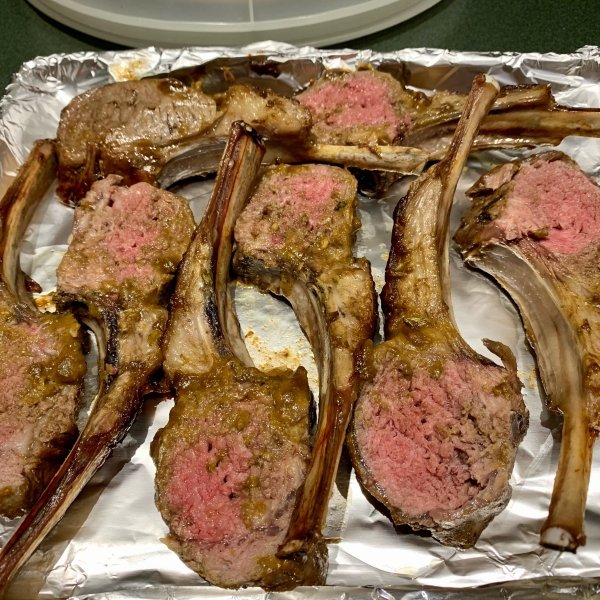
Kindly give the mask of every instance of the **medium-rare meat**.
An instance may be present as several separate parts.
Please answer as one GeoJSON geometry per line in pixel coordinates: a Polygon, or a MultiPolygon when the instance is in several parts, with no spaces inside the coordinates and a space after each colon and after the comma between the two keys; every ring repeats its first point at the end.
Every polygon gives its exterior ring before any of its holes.
{"type": "Polygon", "coordinates": [[[84,196],[94,181],[110,174],[118,174],[124,177],[124,183],[131,184],[141,181],[156,183],[161,171],[166,169],[158,183],[165,188],[181,178],[216,172],[224,148],[231,123],[241,118],[269,139],[266,161],[271,163],[283,160],[288,162],[319,161],[405,173],[421,172],[427,158],[423,151],[409,148],[342,148],[305,142],[311,123],[310,111],[295,100],[282,97],[268,91],[260,91],[250,86],[234,85],[224,94],[213,98],[171,79],[145,79],[140,81],[123,82],[92,89],[74,98],[62,112],[57,134],[59,161],[59,196],[72,205],[84,196]]]}
{"type": "Polygon", "coordinates": [[[56,157],[54,143],[50,141],[38,141],[34,146],[12,185],[0,202],[0,515],[14,518],[31,507],[61,464],[77,436],[76,420],[86,367],[80,343],[80,326],[70,314],[41,314],[27,295],[20,267],[20,250],[22,238],[34,211],[53,181],[56,170],[56,157]]]}
{"type": "Polygon", "coordinates": [[[362,70],[350,72],[331,71],[297,96],[298,100],[309,109],[313,119],[311,134],[319,143],[342,145],[381,144],[392,144],[401,139],[413,126],[407,107],[412,105],[413,98],[400,82],[389,74],[373,70],[362,70]]]}
{"type": "Polygon", "coordinates": [[[320,538],[352,408],[357,396],[362,366],[371,347],[376,317],[376,298],[369,263],[365,258],[357,259],[352,255],[353,234],[360,224],[355,217],[357,183],[353,176],[340,168],[326,165],[280,166],[268,168],[235,226],[236,252],[233,263],[238,274],[261,288],[288,298],[313,347],[320,374],[320,412],[311,461],[305,485],[299,495],[291,527],[279,553],[288,554],[320,538]]]}
{"type": "MultiPolygon", "coordinates": [[[[466,104],[466,95],[439,90],[430,96],[409,89],[403,82],[384,72],[373,70],[343,71],[331,70],[296,97],[310,110],[313,121],[311,136],[320,143],[341,145],[398,144],[414,133],[417,141],[419,132],[443,123],[452,123],[452,132],[466,104]]],[[[505,110],[517,107],[521,109],[541,106],[546,107],[554,104],[548,85],[509,87],[502,89],[491,110],[505,110]]]]}
{"type": "Polygon", "coordinates": [[[382,298],[385,320],[385,342],[375,348],[370,369],[373,378],[363,389],[358,400],[347,441],[357,477],[367,490],[388,508],[395,523],[428,530],[444,544],[465,548],[473,546],[484,528],[507,504],[511,494],[509,482],[518,446],[529,424],[516,373],[516,362],[510,350],[498,342],[485,341],[487,348],[501,358],[504,368],[477,354],[461,337],[454,322],[449,288],[448,243],[449,216],[455,189],[478,128],[497,94],[497,83],[482,74],[475,81],[447,157],[414,182],[395,210],[391,249],[382,298]]]}
{"type": "Polygon", "coordinates": [[[259,585],[271,591],[324,583],[327,560],[327,547],[320,542],[284,559],[276,555],[289,527],[297,493],[304,481],[311,452],[309,440],[310,395],[305,369],[264,374],[253,367],[240,333],[227,288],[233,240],[233,225],[253,186],[264,150],[252,129],[243,123],[235,122],[208,207],[185,256],[178,277],[164,343],[164,369],[177,393],[168,424],[157,433],[151,452],[157,467],[156,503],[171,532],[167,543],[189,566],[213,584],[230,588],[259,585]]]}
{"type": "Polygon", "coordinates": [[[484,175],[469,191],[475,201],[455,237],[467,263],[488,273],[506,290],[519,308],[529,340],[536,354],[541,379],[548,398],[548,406],[564,416],[559,462],[548,517],[541,530],[541,543],[546,546],[573,551],[585,542],[584,517],[593,448],[598,429],[600,354],[600,278],[598,272],[600,252],[600,190],[593,179],[588,178],[573,161],[560,152],[550,150],[519,162],[506,164],[484,175]]]}
{"type": "Polygon", "coordinates": [[[145,183],[139,183],[129,188],[119,185],[121,177],[110,176],[95,183],[76,210],[72,241],[57,270],[58,290],[55,297],[58,305],[72,307],[94,331],[98,340],[100,389],[85,426],[65,462],[0,554],[0,590],[4,590],[13,576],[63,514],[130,427],[139,409],[151,376],[162,364],[160,341],[167,319],[166,304],[176,269],[189,242],[194,228],[193,216],[186,200],[145,183]]]}

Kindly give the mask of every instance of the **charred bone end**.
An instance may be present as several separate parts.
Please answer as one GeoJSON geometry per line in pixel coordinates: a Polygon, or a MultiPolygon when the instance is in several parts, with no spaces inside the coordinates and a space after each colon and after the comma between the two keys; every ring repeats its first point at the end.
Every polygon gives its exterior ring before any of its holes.
{"type": "Polygon", "coordinates": [[[35,211],[54,180],[57,168],[56,147],[54,140],[37,140],[13,182],[0,202],[0,264],[2,278],[10,293],[33,311],[37,312],[25,286],[25,279],[20,267],[20,251],[22,239],[35,211]]]}

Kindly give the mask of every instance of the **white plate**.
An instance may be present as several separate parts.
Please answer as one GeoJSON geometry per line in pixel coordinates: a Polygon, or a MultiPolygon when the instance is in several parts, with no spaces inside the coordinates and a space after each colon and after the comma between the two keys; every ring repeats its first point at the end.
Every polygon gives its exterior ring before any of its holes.
{"type": "Polygon", "coordinates": [[[274,39],[298,45],[322,46],[341,42],[376,32],[409,19],[436,4],[438,0],[193,0],[79,0],[29,0],[31,4],[52,18],[68,26],[94,36],[125,45],[138,46],[153,44],[165,47],[179,47],[189,45],[241,45],[268,39],[274,39]]]}

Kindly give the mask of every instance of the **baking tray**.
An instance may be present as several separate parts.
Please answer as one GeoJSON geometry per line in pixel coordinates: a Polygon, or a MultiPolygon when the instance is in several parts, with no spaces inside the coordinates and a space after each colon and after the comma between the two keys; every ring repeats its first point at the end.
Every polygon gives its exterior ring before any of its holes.
{"type": "MultiPolygon", "coordinates": [[[[600,564],[600,455],[594,458],[586,517],[587,544],[576,555],[539,548],[537,534],[547,513],[559,453],[561,419],[545,410],[535,364],[514,305],[488,278],[466,269],[456,251],[450,252],[453,302],[460,333],[477,351],[492,358],[480,341],[484,336],[507,344],[516,354],[532,423],[518,453],[512,480],[513,496],[507,508],[491,523],[473,549],[461,551],[441,545],[428,536],[396,528],[363,493],[344,455],[328,516],[327,535],[340,541],[329,546],[330,560],[327,586],[269,595],[280,599],[379,598],[494,598],[563,597],[570,594],[589,599],[598,593],[600,564]]],[[[591,46],[569,55],[469,53],[430,49],[409,49],[387,54],[349,50],[321,51],[268,41],[243,48],[150,49],[44,56],[23,64],[0,103],[0,193],[5,190],[35,139],[55,136],[60,110],[77,94],[107,82],[176,72],[187,77],[201,75],[215,90],[225,82],[224,67],[240,81],[257,83],[260,78],[279,91],[299,90],[327,68],[355,68],[367,64],[393,72],[410,69],[409,84],[423,91],[442,89],[467,92],[475,73],[489,72],[503,84],[550,83],[558,101],[565,105],[598,107],[600,100],[600,52],[591,46]]],[[[261,590],[226,591],[207,585],[160,542],[168,531],[153,503],[153,467],[148,444],[167,419],[172,400],[148,399],[130,432],[17,577],[6,598],[266,598],[261,590]]],[[[246,340],[259,367],[306,364],[313,390],[318,382],[310,349],[288,306],[249,287],[234,286],[235,304],[244,332],[256,332],[246,340]]],[[[22,247],[22,267],[49,292],[55,284],[55,270],[67,246],[73,219],[72,210],[57,201],[53,188],[37,211],[22,247]]],[[[376,286],[380,291],[390,242],[393,208],[408,186],[409,177],[393,186],[382,199],[360,198],[358,215],[363,223],[354,252],[371,260],[376,286]]],[[[482,153],[471,159],[459,185],[450,226],[455,230],[468,205],[463,191],[490,167],[523,154],[515,151],[482,153]]],[[[569,137],[559,146],[593,176],[600,174],[600,140],[569,137]]],[[[213,183],[209,180],[180,185],[176,191],[190,200],[197,221],[201,217],[213,183]]],[[[0,521],[0,543],[5,543],[19,521],[0,521]]]]}

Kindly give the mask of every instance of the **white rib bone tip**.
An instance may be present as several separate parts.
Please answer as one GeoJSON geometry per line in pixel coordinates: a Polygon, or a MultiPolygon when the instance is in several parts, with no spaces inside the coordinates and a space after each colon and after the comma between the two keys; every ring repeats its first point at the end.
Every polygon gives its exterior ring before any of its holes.
{"type": "Polygon", "coordinates": [[[576,541],[570,533],[559,527],[551,527],[546,529],[541,536],[541,544],[544,546],[554,548],[560,550],[566,550],[575,551],[578,545],[576,541]]]}
{"type": "Polygon", "coordinates": [[[485,74],[485,77],[486,83],[490,83],[495,86],[498,91],[500,90],[500,86],[496,79],[492,76],[487,74],[485,74]]]}

